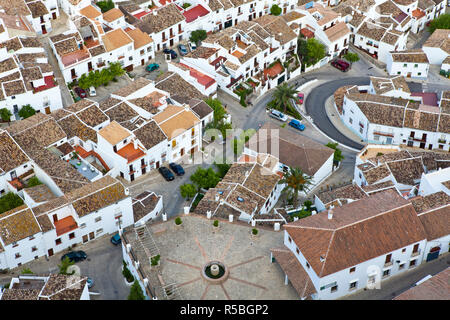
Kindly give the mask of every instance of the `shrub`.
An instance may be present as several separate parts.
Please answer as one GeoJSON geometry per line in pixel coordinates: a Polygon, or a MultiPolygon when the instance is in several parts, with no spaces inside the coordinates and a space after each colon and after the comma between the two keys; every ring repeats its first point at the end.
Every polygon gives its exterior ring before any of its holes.
{"type": "Polygon", "coordinates": [[[66,275],[71,275],[75,273],[75,270],[71,272],[73,273],[67,273],[67,269],[72,265],[74,264],[74,261],[72,261],[67,257],[65,257],[61,262],[61,263],[62,264],[58,265],[59,269],[59,274],[66,275]]]}
{"type": "Polygon", "coordinates": [[[35,114],[36,112],[34,108],[32,108],[30,104],[29,104],[22,106],[18,113],[21,118],[25,119],[35,114]]]}
{"type": "Polygon", "coordinates": [[[182,221],[180,217],[177,217],[175,220],[175,224],[178,225],[182,224],[182,221]]]}
{"type": "Polygon", "coordinates": [[[102,13],[104,13],[114,8],[114,2],[111,0],[103,0],[105,1],[100,1],[95,4],[100,8],[102,13]]]}
{"type": "Polygon", "coordinates": [[[197,44],[198,42],[206,39],[207,38],[207,34],[205,30],[199,29],[201,30],[198,30],[192,31],[189,39],[192,42],[197,44]]]}
{"type": "Polygon", "coordinates": [[[12,115],[12,113],[7,109],[6,108],[2,108],[1,110],[0,108],[0,117],[3,121],[8,122],[9,122],[12,115]]]}
{"type": "Polygon", "coordinates": [[[198,193],[196,197],[192,203],[190,210],[190,212],[193,212],[202,198],[204,197],[204,194],[198,193]]]}
{"type": "Polygon", "coordinates": [[[180,186],[180,190],[181,196],[187,200],[192,199],[190,198],[194,197],[197,192],[197,191],[196,187],[192,184],[184,184],[180,186]]]}
{"type": "Polygon", "coordinates": [[[246,100],[245,102],[246,95],[244,94],[240,94],[240,103],[243,107],[247,107],[246,100]]]}
{"type": "Polygon", "coordinates": [[[214,188],[220,180],[220,178],[217,174],[212,168],[204,169],[200,167],[195,171],[195,173],[191,175],[190,179],[197,187],[199,191],[201,188],[205,189],[214,188]]]}
{"type": "Polygon", "coordinates": [[[281,14],[282,10],[278,5],[274,4],[270,9],[270,13],[275,16],[279,16],[281,14]]]}
{"type": "Polygon", "coordinates": [[[376,157],[384,155],[382,152],[378,152],[376,155],[376,157]]]}
{"type": "Polygon", "coordinates": [[[21,274],[35,274],[29,269],[31,268],[24,268],[21,272],[21,274]]]}
{"type": "Polygon", "coordinates": [[[136,279],[130,289],[130,293],[127,299],[130,300],[145,300],[145,297],[141,287],[138,281],[136,279]]]}
{"type": "Polygon", "coordinates": [[[134,277],[128,268],[126,263],[125,262],[124,260],[123,264],[123,268],[122,273],[125,278],[126,278],[127,282],[132,282],[134,281],[134,277]]]}
{"type": "Polygon", "coordinates": [[[42,183],[36,176],[33,176],[33,177],[29,179],[27,183],[27,187],[31,187],[39,185],[43,184],[42,183]]]}
{"type": "Polygon", "coordinates": [[[254,228],[252,230],[252,234],[255,235],[259,234],[258,233],[258,229],[254,228]]]}
{"type": "Polygon", "coordinates": [[[151,266],[157,266],[160,260],[160,255],[157,255],[151,258],[151,266]]]}
{"type": "Polygon", "coordinates": [[[189,3],[183,3],[182,8],[185,9],[191,6],[191,4],[189,3]]]}
{"type": "Polygon", "coordinates": [[[308,200],[306,200],[303,204],[306,208],[306,210],[310,211],[311,209],[312,203],[313,205],[312,201],[308,200]]]}
{"type": "Polygon", "coordinates": [[[217,220],[216,220],[213,222],[213,226],[216,227],[220,226],[219,225],[219,221],[217,220]]]}

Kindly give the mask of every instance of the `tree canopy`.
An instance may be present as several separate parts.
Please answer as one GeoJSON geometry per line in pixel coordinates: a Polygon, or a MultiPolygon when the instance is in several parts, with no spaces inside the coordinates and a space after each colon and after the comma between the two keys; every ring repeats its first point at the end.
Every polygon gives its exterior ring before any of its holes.
{"type": "Polygon", "coordinates": [[[0,111],[0,116],[3,121],[8,122],[9,122],[12,115],[12,114],[9,110],[5,108],[1,108],[0,111]]]}
{"type": "Polygon", "coordinates": [[[186,200],[190,200],[193,196],[194,197],[197,192],[197,188],[192,184],[184,184],[180,186],[180,192],[182,197],[188,199],[186,200]]]}
{"type": "Polygon", "coordinates": [[[446,14],[444,14],[435,19],[431,21],[429,26],[428,29],[430,33],[432,33],[437,29],[450,29],[450,14],[448,13],[446,14]]]}
{"type": "Polygon", "coordinates": [[[200,167],[195,171],[195,173],[191,175],[190,179],[197,187],[197,189],[203,188],[204,189],[214,188],[220,180],[219,176],[217,174],[211,167],[207,169],[204,169],[200,167]]]}
{"type": "Polygon", "coordinates": [[[145,300],[145,297],[142,289],[138,281],[139,280],[135,280],[132,286],[131,286],[129,295],[127,299],[130,300],[145,300]]]}
{"type": "Polygon", "coordinates": [[[277,106],[282,109],[285,114],[288,107],[294,108],[293,107],[291,101],[291,99],[295,99],[295,94],[296,96],[297,91],[293,86],[289,86],[286,81],[276,87],[274,92],[273,95],[274,100],[277,106]]]}
{"type": "Polygon", "coordinates": [[[282,10],[277,4],[274,4],[270,9],[270,13],[275,16],[279,16],[281,14],[282,10]]]}
{"type": "Polygon", "coordinates": [[[348,52],[343,56],[344,58],[345,59],[351,63],[353,63],[359,61],[360,59],[357,53],[348,52]]]}
{"type": "Polygon", "coordinates": [[[25,119],[35,114],[36,112],[34,108],[32,108],[30,104],[29,104],[22,106],[18,113],[21,118],[25,119]]]}
{"type": "Polygon", "coordinates": [[[66,275],[70,275],[74,274],[75,271],[72,271],[72,273],[67,273],[68,268],[72,265],[74,265],[74,261],[71,261],[67,256],[62,260],[60,265],[58,265],[59,269],[59,274],[66,275]]]}
{"type": "Polygon", "coordinates": [[[110,63],[108,67],[101,70],[90,71],[88,74],[82,74],[78,82],[79,88],[86,89],[92,86],[97,87],[101,85],[106,85],[116,77],[122,75],[126,72],[122,67],[119,62],[113,62],[115,63],[110,63]]]}
{"type": "Polygon", "coordinates": [[[337,163],[341,161],[345,158],[342,154],[342,150],[338,148],[337,149],[338,143],[334,143],[330,142],[326,144],[326,146],[335,150],[334,155],[334,162],[338,162],[337,163]]]}
{"type": "Polygon", "coordinates": [[[290,167],[288,172],[284,173],[283,178],[277,183],[282,184],[286,184],[285,189],[284,187],[283,192],[287,193],[289,197],[292,197],[294,208],[296,208],[298,203],[298,193],[301,191],[308,192],[312,183],[311,177],[306,174],[299,168],[294,168],[290,167]]]}
{"type": "Polygon", "coordinates": [[[113,1],[111,0],[103,0],[105,1],[100,1],[95,4],[100,8],[102,13],[104,13],[114,8],[115,6],[113,1]]]}
{"type": "Polygon", "coordinates": [[[24,204],[23,200],[22,200],[19,196],[12,192],[8,192],[7,194],[1,197],[0,198],[0,214],[7,211],[11,210],[24,204]]]}
{"type": "Polygon", "coordinates": [[[192,42],[198,44],[198,42],[206,39],[207,38],[207,34],[205,30],[200,29],[198,30],[192,31],[189,40],[192,42]]]}
{"type": "Polygon", "coordinates": [[[324,45],[320,42],[314,38],[311,38],[306,40],[302,37],[299,37],[298,42],[297,52],[299,57],[300,57],[302,62],[307,66],[313,65],[315,64],[325,57],[326,53],[326,49],[324,45]]]}

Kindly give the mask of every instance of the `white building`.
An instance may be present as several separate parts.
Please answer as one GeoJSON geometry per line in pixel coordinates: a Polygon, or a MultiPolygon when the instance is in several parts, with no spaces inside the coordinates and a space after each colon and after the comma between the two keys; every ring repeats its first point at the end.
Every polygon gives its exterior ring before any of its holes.
{"type": "Polygon", "coordinates": [[[430,64],[437,65],[441,65],[446,58],[450,55],[450,31],[443,29],[436,29],[433,33],[422,46],[423,51],[426,53],[430,64]]]}
{"type": "Polygon", "coordinates": [[[405,50],[407,51],[394,52],[390,52],[387,57],[386,66],[387,71],[389,75],[400,75],[407,78],[414,78],[425,79],[428,77],[429,63],[427,56],[422,50],[405,50]]]}
{"type": "Polygon", "coordinates": [[[423,173],[421,178],[420,185],[418,190],[418,194],[422,196],[426,196],[441,191],[445,193],[450,196],[450,168],[444,168],[446,169],[441,169],[427,174],[423,173]]]}
{"type": "Polygon", "coordinates": [[[290,281],[299,294],[301,299],[334,299],[354,293],[367,287],[376,289],[385,280],[418,266],[422,261],[427,241],[427,234],[412,204],[405,200],[392,190],[373,194],[369,197],[284,225],[285,230],[284,249],[272,249],[272,255],[286,274],[285,285],[290,281]],[[378,231],[385,230],[382,234],[378,231]]]}

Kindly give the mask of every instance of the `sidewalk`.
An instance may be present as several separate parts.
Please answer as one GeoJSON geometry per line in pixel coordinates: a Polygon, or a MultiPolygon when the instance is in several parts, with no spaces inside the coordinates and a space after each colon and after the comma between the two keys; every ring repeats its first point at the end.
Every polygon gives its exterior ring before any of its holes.
{"type": "Polygon", "coordinates": [[[360,137],[345,125],[340,118],[340,116],[338,112],[334,106],[334,100],[333,96],[330,96],[326,101],[325,105],[325,109],[327,114],[327,116],[335,127],[343,134],[348,138],[352,140],[357,143],[363,144],[367,144],[367,143],[363,141],[360,137]]]}

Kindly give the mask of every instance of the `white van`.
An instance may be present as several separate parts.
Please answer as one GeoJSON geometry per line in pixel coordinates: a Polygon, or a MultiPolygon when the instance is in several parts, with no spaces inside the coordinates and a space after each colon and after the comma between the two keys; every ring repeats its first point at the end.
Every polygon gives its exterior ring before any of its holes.
{"type": "Polygon", "coordinates": [[[94,86],[91,86],[89,89],[89,95],[92,96],[96,96],[96,91],[94,86]]]}

